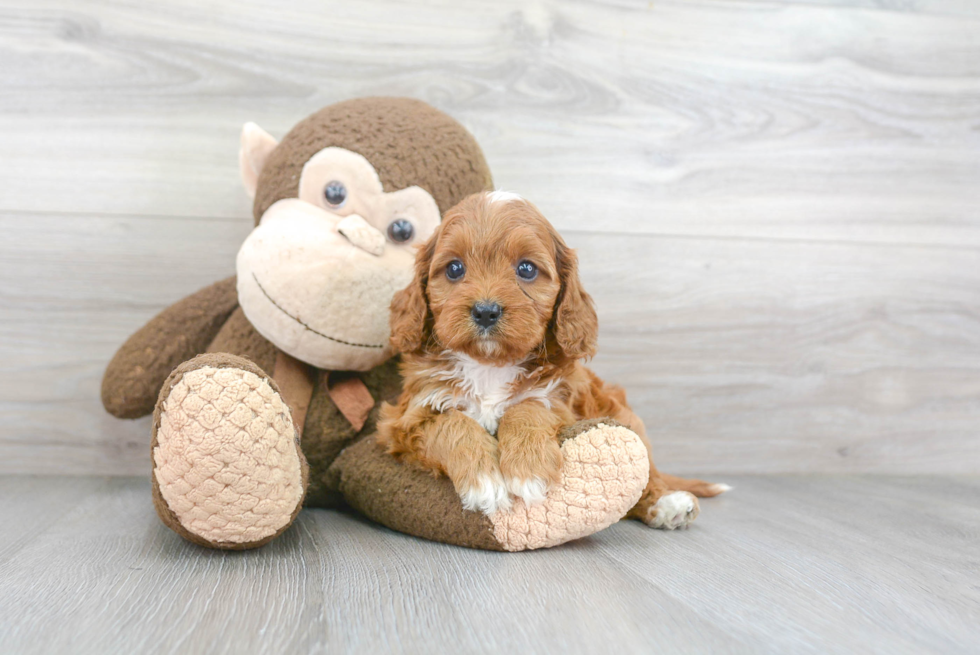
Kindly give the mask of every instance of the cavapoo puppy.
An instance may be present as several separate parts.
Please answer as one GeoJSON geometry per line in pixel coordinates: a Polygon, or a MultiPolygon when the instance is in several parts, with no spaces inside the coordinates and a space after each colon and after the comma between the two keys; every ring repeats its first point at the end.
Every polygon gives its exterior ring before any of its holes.
{"type": "MultiPolygon", "coordinates": [[[[642,422],[628,407],[623,389],[605,383],[580,362],[595,354],[598,328],[595,307],[579,281],[576,255],[534,205],[512,193],[475,193],[447,212],[435,234],[418,251],[413,282],[394,297],[391,307],[392,346],[402,354],[403,391],[396,405],[383,405],[378,436],[394,456],[449,476],[467,509],[489,513],[510,508],[512,495],[531,505],[544,500],[550,485],[558,481],[562,463],[558,432],[579,419],[609,417],[633,429],[651,449],[642,422]]],[[[654,527],[671,528],[686,526],[698,514],[697,496],[714,496],[728,487],[663,475],[651,464],[651,474],[645,493],[628,515],[654,527]]]]}

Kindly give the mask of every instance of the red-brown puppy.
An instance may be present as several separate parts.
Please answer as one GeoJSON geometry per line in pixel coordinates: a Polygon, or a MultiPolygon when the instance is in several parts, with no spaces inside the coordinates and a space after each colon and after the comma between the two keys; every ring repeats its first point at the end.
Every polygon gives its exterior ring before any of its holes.
{"type": "MultiPolygon", "coordinates": [[[[383,405],[379,429],[380,438],[394,455],[450,477],[466,508],[490,513],[510,507],[512,494],[531,504],[543,501],[550,484],[558,481],[562,462],[557,435],[561,428],[580,419],[610,417],[632,428],[650,448],[642,421],[627,407],[624,390],[606,384],[579,361],[595,354],[598,325],[593,301],[580,284],[576,255],[534,205],[511,193],[495,192],[472,195],[447,212],[439,228],[417,255],[414,281],[394,297],[391,309],[392,344],[403,356],[404,390],[396,405],[383,405]]],[[[655,527],[672,528],[684,526],[696,517],[699,508],[693,495],[712,496],[727,490],[726,486],[662,476],[651,463],[651,477],[643,497],[628,515],[655,527]]]]}

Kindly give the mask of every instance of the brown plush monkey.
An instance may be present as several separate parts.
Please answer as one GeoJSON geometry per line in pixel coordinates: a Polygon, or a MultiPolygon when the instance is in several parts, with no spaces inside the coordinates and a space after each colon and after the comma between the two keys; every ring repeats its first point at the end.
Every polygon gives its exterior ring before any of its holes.
{"type": "Polygon", "coordinates": [[[565,430],[565,473],[544,504],[526,508],[519,500],[510,511],[489,517],[464,510],[450,482],[395,462],[377,446],[373,434],[380,401],[396,397],[401,385],[389,340],[389,305],[393,294],[410,281],[415,247],[429,238],[443,212],[469,194],[492,187],[490,172],[476,141],[458,122],[420,101],[398,98],[366,98],[334,104],[301,121],[279,143],[252,123],[243,127],[240,172],[254,203],[255,228],[237,255],[237,276],[214,284],[164,310],[124,344],[107,367],[101,399],[109,412],[124,419],[153,413],[153,501],[163,522],[186,539],[208,547],[242,549],[264,545],[288,527],[302,506],[333,507],[346,503],[388,527],[425,538],[484,549],[513,550],[551,546],[595,532],[622,517],[638,498],[647,478],[647,453],[634,433],[610,421],[583,422],[565,430]]]}

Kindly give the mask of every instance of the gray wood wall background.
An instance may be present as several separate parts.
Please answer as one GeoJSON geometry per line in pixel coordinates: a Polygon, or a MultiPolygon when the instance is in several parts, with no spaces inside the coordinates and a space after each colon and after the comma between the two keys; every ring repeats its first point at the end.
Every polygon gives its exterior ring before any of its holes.
{"type": "Polygon", "coordinates": [[[0,14],[0,472],[138,474],[148,472],[149,422],[120,422],[102,412],[99,379],[111,354],[128,335],[167,304],[234,271],[234,254],[251,227],[250,206],[238,181],[236,158],[240,125],[252,119],[278,137],[309,112],[337,100],[364,95],[415,95],[454,115],[474,131],[500,185],[534,200],[580,251],[584,276],[599,305],[602,336],[595,369],[624,385],[653,434],[662,467],[681,472],[980,472],[980,3],[969,0],[771,0],[395,2],[174,1],[3,0],[0,14]]]}

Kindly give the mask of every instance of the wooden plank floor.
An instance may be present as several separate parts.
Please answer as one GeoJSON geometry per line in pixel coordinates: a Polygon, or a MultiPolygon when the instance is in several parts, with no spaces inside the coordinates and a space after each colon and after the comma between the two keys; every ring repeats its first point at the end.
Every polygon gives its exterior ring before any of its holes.
{"type": "Polygon", "coordinates": [[[320,510],[304,511],[293,529],[265,549],[243,553],[213,552],[185,543],[155,520],[146,478],[0,477],[0,653],[496,652],[581,653],[697,652],[806,653],[812,652],[975,653],[980,649],[980,478],[832,476],[735,477],[733,493],[704,503],[702,515],[690,530],[666,534],[626,521],[590,538],[552,550],[519,554],[485,553],[430,543],[388,531],[352,515],[320,510]]]}

